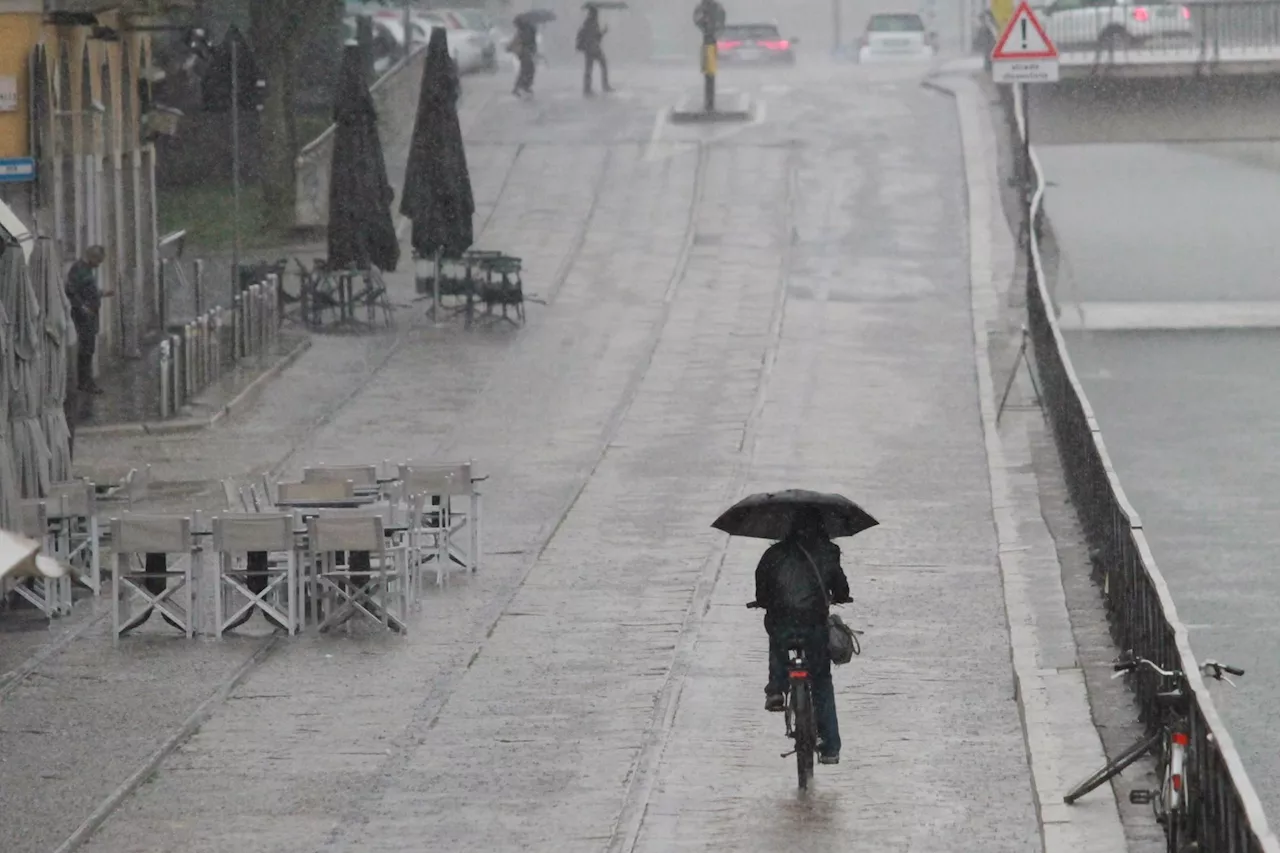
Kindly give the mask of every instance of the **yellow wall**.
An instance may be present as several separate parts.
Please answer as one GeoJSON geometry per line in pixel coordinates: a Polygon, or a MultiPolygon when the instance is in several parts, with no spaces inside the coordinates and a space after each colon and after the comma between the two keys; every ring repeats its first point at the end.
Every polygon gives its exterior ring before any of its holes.
{"type": "Polygon", "coordinates": [[[28,69],[31,51],[40,40],[42,29],[41,14],[6,13],[0,15],[0,76],[13,76],[18,78],[18,110],[14,112],[0,112],[0,158],[30,156],[29,112],[30,108],[28,69]]]}

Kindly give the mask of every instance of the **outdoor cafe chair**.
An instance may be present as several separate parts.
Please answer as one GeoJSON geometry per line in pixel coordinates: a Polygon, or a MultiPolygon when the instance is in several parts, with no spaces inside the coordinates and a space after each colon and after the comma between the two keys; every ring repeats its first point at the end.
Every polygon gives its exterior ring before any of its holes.
{"type": "MultiPolygon", "coordinates": [[[[408,499],[418,495],[423,499],[419,509],[418,527],[419,541],[425,546],[429,540],[431,547],[421,547],[417,554],[419,566],[426,568],[429,564],[435,567],[437,586],[445,585],[449,572],[457,569],[468,570],[472,567],[471,554],[475,553],[474,543],[469,551],[461,549],[454,540],[460,537],[471,520],[464,514],[455,514],[452,508],[454,498],[465,496],[470,492],[470,483],[461,483],[457,466],[437,469],[418,469],[411,466],[400,466],[401,491],[408,499]]],[[[467,531],[475,534],[475,527],[467,531]]]]}
{"type": "Polygon", "coordinates": [[[112,579],[112,609],[113,635],[116,639],[141,624],[153,611],[157,611],[172,625],[190,638],[196,631],[200,551],[195,547],[190,516],[127,514],[111,519],[111,538],[116,564],[112,579]],[[132,605],[139,598],[143,603],[143,612],[133,618],[132,605]],[[179,568],[169,569],[168,559],[176,556],[179,568]],[[139,556],[145,560],[142,570],[132,567],[139,556]]]}
{"type": "Polygon", "coordinates": [[[301,626],[302,586],[296,557],[295,520],[293,514],[257,512],[217,516],[212,519],[212,546],[217,562],[214,602],[215,635],[219,637],[241,624],[256,611],[290,635],[296,634],[301,626]]]}
{"type": "Polygon", "coordinates": [[[308,520],[308,555],[317,595],[321,600],[322,612],[318,630],[324,632],[361,614],[389,630],[406,632],[410,593],[406,561],[387,548],[383,516],[378,513],[354,512],[320,514],[308,520]],[[353,566],[350,556],[353,552],[368,554],[367,566],[353,566]]]}
{"type": "MultiPolygon", "coordinates": [[[[18,578],[10,580],[7,588],[0,591],[6,594],[15,594],[25,600],[37,609],[48,619],[70,613],[71,603],[69,577],[51,578],[38,575],[28,578],[18,578]]],[[[50,540],[46,504],[39,500],[22,500],[20,507],[20,534],[46,547],[50,540]]]]}
{"type": "Polygon", "coordinates": [[[82,479],[51,483],[47,490],[45,499],[46,513],[53,539],[53,553],[60,562],[69,567],[77,580],[97,595],[102,592],[101,569],[102,532],[96,516],[98,499],[95,487],[91,482],[82,479]]]}
{"type": "Polygon", "coordinates": [[[447,507],[444,527],[453,559],[460,562],[471,572],[479,571],[482,555],[483,511],[483,498],[476,484],[485,478],[477,476],[474,461],[448,464],[428,464],[411,460],[399,466],[399,477],[409,494],[426,493],[432,506],[428,512],[437,506],[447,507]],[[441,475],[449,475],[449,479],[441,479],[441,475]],[[465,534],[465,548],[462,543],[465,534]]]}

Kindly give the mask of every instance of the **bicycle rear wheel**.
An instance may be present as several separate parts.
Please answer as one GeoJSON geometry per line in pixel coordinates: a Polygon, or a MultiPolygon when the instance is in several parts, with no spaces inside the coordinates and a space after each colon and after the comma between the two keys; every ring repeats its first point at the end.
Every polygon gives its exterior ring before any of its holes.
{"type": "Polygon", "coordinates": [[[813,775],[816,746],[816,728],[810,690],[807,680],[796,679],[792,681],[791,692],[792,703],[795,722],[795,753],[797,761],[798,784],[801,789],[806,789],[809,781],[813,775]]]}
{"type": "Polygon", "coordinates": [[[1132,746],[1074,788],[1064,796],[1064,803],[1071,804],[1080,798],[1114,777],[1155,747],[1156,747],[1163,733],[1157,732],[1132,746]]]}

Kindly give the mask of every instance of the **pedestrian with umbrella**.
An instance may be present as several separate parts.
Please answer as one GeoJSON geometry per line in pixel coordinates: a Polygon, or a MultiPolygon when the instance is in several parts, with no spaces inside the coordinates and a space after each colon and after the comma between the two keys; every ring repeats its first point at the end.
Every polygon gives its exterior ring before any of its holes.
{"type": "Polygon", "coordinates": [[[65,287],[70,304],[78,341],[77,362],[78,390],[91,394],[101,394],[102,390],[96,383],[93,374],[93,363],[99,326],[99,312],[102,298],[113,295],[114,291],[100,289],[97,279],[97,271],[106,258],[106,251],[101,245],[95,245],[87,248],[81,258],[74,262],[68,272],[65,287]]]}
{"type": "Polygon", "coordinates": [[[519,70],[513,89],[513,95],[520,97],[524,95],[532,95],[532,86],[534,81],[538,51],[537,26],[555,19],[554,13],[544,10],[532,10],[515,16],[513,20],[516,32],[507,49],[516,56],[519,63],[519,70]]]}
{"type": "Polygon", "coordinates": [[[584,54],[584,73],[583,90],[584,96],[592,96],[593,67],[598,63],[600,67],[602,90],[607,93],[613,91],[608,80],[608,68],[606,59],[602,49],[602,41],[609,28],[601,26],[598,5],[594,3],[586,3],[587,15],[577,34],[576,41],[576,49],[584,54]]]}
{"type": "Polygon", "coordinates": [[[444,258],[459,258],[473,243],[474,202],[460,126],[456,110],[458,79],[453,70],[444,29],[434,28],[429,40],[400,206],[400,213],[412,221],[411,242],[418,258],[434,258],[435,300],[432,307],[433,318],[438,311],[441,265],[444,258]]]}
{"type": "Polygon", "coordinates": [[[792,638],[802,641],[809,664],[819,742],[819,761],[825,765],[839,762],[841,744],[831,671],[832,663],[847,663],[854,650],[852,633],[838,616],[830,613],[830,605],[851,602],[848,582],[840,560],[840,549],[831,539],[856,534],[879,523],[862,509],[842,496],[802,490],[791,490],[749,496],[724,512],[711,526],[733,535],[778,540],[760,557],[755,576],[756,599],[747,606],[766,610],[764,622],[769,638],[769,677],[766,687],[766,711],[783,712],[788,681],[785,641],[792,638]]]}
{"type": "Polygon", "coordinates": [[[333,112],[335,126],[330,184],[327,265],[332,270],[369,270],[372,265],[383,271],[394,271],[399,261],[399,245],[392,217],[394,191],[389,181],[377,126],[377,114],[369,91],[361,48],[350,43],[344,48],[333,112]]]}

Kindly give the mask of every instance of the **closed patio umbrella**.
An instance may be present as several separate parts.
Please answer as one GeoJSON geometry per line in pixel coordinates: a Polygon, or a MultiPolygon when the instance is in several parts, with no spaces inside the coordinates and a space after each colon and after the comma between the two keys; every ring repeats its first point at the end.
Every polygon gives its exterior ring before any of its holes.
{"type": "Polygon", "coordinates": [[[10,338],[10,391],[7,409],[12,456],[20,495],[27,498],[37,498],[43,495],[48,484],[50,455],[40,420],[43,377],[42,360],[44,345],[40,307],[30,281],[26,259],[21,252],[6,252],[0,259],[0,302],[4,305],[12,330],[10,338]]]}
{"type": "Polygon", "coordinates": [[[43,309],[44,355],[42,361],[43,373],[40,418],[49,452],[50,482],[61,482],[71,479],[71,435],[65,412],[69,360],[72,348],[77,344],[75,329],[70,317],[70,305],[63,286],[60,260],[54,240],[39,239],[31,263],[31,280],[43,309]]]}
{"type": "Polygon", "coordinates": [[[433,27],[428,45],[419,100],[399,211],[412,221],[411,241],[418,257],[434,257],[436,289],[433,313],[438,309],[441,258],[458,258],[472,245],[474,202],[456,106],[459,83],[449,55],[445,30],[433,27]]]}
{"type": "Polygon", "coordinates": [[[377,128],[377,114],[369,91],[360,48],[350,44],[345,48],[334,105],[335,136],[331,167],[328,237],[328,264],[331,269],[368,269],[371,264],[385,271],[395,270],[399,258],[399,247],[391,212],[395,192],[388,181],[383,151],[377,128]]]}
{"type": "Polygon", "coordinates": [[[8,314],[0,301],[0,528],[18,529],[20,520],[18,484],[13,464],[13,447],[9,431],[8,411],[11,392],[11,377],[14,358],[11,341],[12,337],[8,314]]]}

